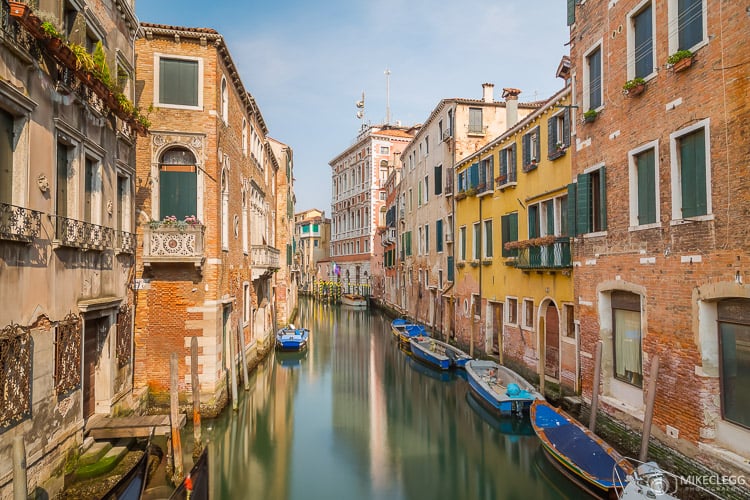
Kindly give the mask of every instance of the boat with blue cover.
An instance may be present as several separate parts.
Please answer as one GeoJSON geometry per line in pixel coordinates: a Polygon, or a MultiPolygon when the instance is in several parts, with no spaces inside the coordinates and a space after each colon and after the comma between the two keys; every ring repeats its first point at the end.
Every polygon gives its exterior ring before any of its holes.
{"type": "Polygon", "coordinates": [[[563,411],[550,405],[546,401],[538,400],[531,405],[530,414],[531,424],[552,464],[577,484],[593,495],[603,497],[616,498],[626,485],[627,478],[632,477],[634,470],[632,464],[618,453],[614,448],[563,411]]]}
{"type": "Polygon", "coordinates": [[[533,401],[544,399],[529,382],[512,370],[491,360],[471,360],[464,364],[471,391],[476,395],[480,402],[492,411],[502,416],[519,415],[528,411],[533,401]]]}
{"type": "Polygon", "coordinates": [[[473,358],[458,348],[442,341],[428,337],[420,336],[410,338],[411,350],[415,358],[439,369],[446,370],[453,368],[464,368],[466,363],[473,358]]]}
{"type": "Polygon", "coordinates": [[[412,322],[403,318],[396,318],[391,323],[392,333],[402,342],[408,345],[411,338],[420,336],[429,337],[424,326],[420,324],[412,322]]]}
{"type": "Polygon", "coordinates": [[[292,323],[289,326],[279,329],[276,335],[276,349],[283,351],[298,351],[307,347],[310,331],[305,328],[296,328],[292,323]]]}

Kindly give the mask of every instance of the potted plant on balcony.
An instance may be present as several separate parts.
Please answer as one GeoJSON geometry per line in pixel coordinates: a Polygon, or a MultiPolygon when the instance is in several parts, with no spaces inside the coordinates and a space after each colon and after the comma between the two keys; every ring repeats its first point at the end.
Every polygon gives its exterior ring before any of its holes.
{"type": "Polygon", "coordinates": [[[9,1],[10,15],[14,17],[25,19],[28,17],[30,10],[29,6],[26,2],[22,1],[9,1]]]}
{"type": "Polygon", "coordinates": [[[623,87],[623,92],[626,96],[633,97],[641,94],[645,89],[646,84],[644,79],[640,77],[637,77],[630,80],[626,81],[623,87]]]}
{"type": "Polygon", "coordinates": [[[689,50],[680,50],[669,56],[667,60],[667,64],[673,71],[678,72],[682,71],[690,67],[694,60],[694,53],[689,50]]]}
{"type": "Polygon", "coordinates": [[[595,121],[598,115],[598,112],[594,109],[589,109],[588,111],[584,112],[583,117],[584,118],[584,122],[589,123],[595,121]]]}

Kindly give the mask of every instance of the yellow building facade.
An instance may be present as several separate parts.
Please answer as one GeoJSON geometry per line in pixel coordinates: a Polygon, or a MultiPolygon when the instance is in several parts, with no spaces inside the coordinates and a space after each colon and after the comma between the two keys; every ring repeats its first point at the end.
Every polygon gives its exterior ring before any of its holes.
{"type": "Polygon", "coordinates": [[[526,376],[546,381],[548,387],[559,386],[570,392],[578,390],[578,357],[569,230],[572,218],[568,214],[568,187],[571,182],[571,121],[570,88],[566,87],[544,102],[538,109],[472,155],[461,161],[456,167],[455,244],[456,279],[454,308],[457,341],[475,356],[483,354],[495,358],[526,376]]]}

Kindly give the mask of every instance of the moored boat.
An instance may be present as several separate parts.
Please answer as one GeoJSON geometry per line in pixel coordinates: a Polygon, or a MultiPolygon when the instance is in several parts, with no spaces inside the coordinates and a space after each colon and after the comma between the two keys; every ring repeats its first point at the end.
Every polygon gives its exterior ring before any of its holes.
{"type": "Polygon", "coordinates": [[[423,325],[411,322],[403,318],[397,318],[392,321],[391,324],[392,333],[402,342],[408,345],[411,338],[422,336],[429,337],[423,325]]]}
{"type": "Polygon", "coordinates": [[[529,382],[512,370],[493,361],[485,360],[470,360],[464,365],[471,390],[486,407],[502,416],[517,415],[527,412],[533,401],[544,399],[529,382]]]}
{"type": "Polygon", "coordinates": [[[341,301],[342,305],[357,309],[366,309],[368,305],[368,301],[366,297],[362,295],[358,294],[343,294],[341,297],[341,301]]]}
{"type": "Polygon", "coordinates": [[[306,348],[309,338],[309,330],[305,328],[297,328],[293,325],[288,325],[290,326],[279,329],[276,335],[276,349],[284,351],[298,351],[306,348]]]}
{"type": "Polygon", "coordinates": [[[416,358],[437,368],[444,370],[452,368],[464,368],[466,363],[473,358],[456,347],[442,341],[428,337],[419,336],[410,338],[411,351],[416,358]]]}
{"type": "Polygon", "coordinates": [[[563,411],[550,405],[546,401],[538,400],[531,405],[530,418],[533,429],[541,441],[546,454],[553,464],[574,482],[594,496],[616,498],[626,485],[626,478],[633,475],[634,471],[632,464],[621,456],[615,449],[563,411]]]}
{"type": "Polygon", "coordinates": [[[193,467],[174,491],[169,498],[169,500],[208,500],[209,496],[209,475],[208,452],[208,447],[204,447],[199,457],[196,461],[193,467]]]}

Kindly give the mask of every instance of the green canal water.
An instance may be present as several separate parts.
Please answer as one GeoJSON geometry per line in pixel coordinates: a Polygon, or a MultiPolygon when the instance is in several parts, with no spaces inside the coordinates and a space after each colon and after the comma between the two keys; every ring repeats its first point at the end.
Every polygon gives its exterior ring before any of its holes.
{"type": "Polygon", "coordinates": [[[376,311],[358,311],[302,300],[297,324],[312,329],[309,347],[305,354],[273,353],[251,374],[248,392],[241,389],[238,411],[226,410],[218,419],[204,421],[204,435],[208,436],[212,499],[330,500],[335,499],[542,499],[581,498],[584,494],[549,464],[527,419],[494,419],[477,404],[462,373],[440,373],[420,364],[401,350],[389,329],[390,319],[376,311]]]}

